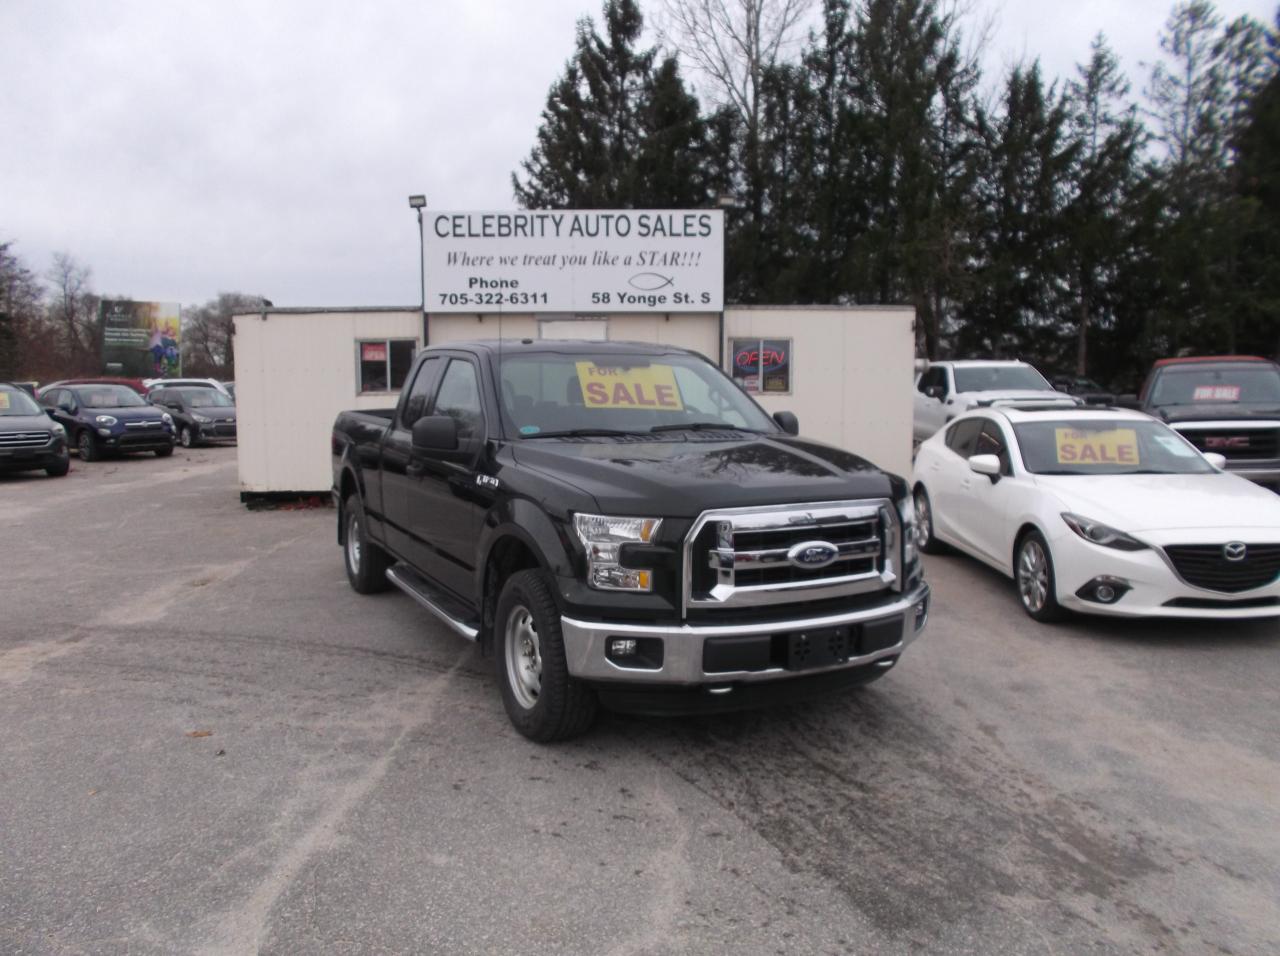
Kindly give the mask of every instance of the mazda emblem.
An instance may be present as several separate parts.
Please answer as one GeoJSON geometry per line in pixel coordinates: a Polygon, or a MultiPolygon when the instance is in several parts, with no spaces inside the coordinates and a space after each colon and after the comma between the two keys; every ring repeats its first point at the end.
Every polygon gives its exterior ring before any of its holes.
{"type": "Polygon", "coordinates": [[[797,544],[790,548],[787,554],[788,561],[795,567],[803,569],[819,569],[827,566],[834,562],[839,556],[839,549],[833,544],[823,541],[808,541],[797,544]]]}
{"type": "Polygon", "coordinates": [[[1223,545],[1223,556],[1227,561],[1238,562],[1245,560],[1247,553],[1247,544],[1240,542],[1231,542],[1223,545]]]}

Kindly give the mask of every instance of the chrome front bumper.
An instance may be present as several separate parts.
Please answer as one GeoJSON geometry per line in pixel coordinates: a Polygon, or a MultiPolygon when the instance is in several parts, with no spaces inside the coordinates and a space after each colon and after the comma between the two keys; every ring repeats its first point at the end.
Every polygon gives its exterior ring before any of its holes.
{"type": "Polygon", "coordinates": [[[930,589],[926,583],[888,604],[838,614],[749,624],[657,626],[584,621],[562,616],[561,625],[568,670],[573,677],[585,680],[654,685],[689,686],[769,681],[859,667],[896,657],[923,631],[927,618],[930,589]],[[861,656],[850,657],[831,667],[794,670],[779,667],[752,671],[704,672],[704,643],[709,638],[769,635],[870,623],[900,616],[903,622],[900,642],[861,656]],[[663,643],[663,660],[660,668],[622,667],[605,656],[610,639],[660,639],[663,643]]]}

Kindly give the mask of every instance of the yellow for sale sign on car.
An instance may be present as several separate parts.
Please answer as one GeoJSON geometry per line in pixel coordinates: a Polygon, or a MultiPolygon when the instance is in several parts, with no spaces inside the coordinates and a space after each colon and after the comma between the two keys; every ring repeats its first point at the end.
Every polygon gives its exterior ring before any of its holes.
{"type": "Polygon", "coordinates": [[[672,367],[668,365],[653,365],[638,367],[605,367],[588,361],[576,363],[584,404],[587,408],[649,408],[657,410],[684,410],[672,367]]]}
{"type": "Polygon", "coordinates": [[[1139,448],[1136,431],[1132,429],[1087,430],[1068,428],[1056,428],[1057,460],[1059,464],[1086,465],[1140,465],[1139,448]]]}

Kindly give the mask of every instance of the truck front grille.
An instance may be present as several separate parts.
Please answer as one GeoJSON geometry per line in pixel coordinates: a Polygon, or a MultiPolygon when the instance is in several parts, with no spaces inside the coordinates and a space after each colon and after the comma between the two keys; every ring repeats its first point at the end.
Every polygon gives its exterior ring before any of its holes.
{"type": "Polygon", "coordinates": [[[1265,460],[1280,457],[1280,429],[1268,428],[1233,428],[1229,426],[1215,429],[1181,429],[1181,434],[1202,452],[1220,453],[1232,461],[1265,460]]]}
{"type": "Polygon", "coordinates": [[[901,587],[896,558],[901,533],[893,505],[886,499],[753,509],[729,509],[706,512],[695,522],[685,542],[685,609],[754,607],[821,600],[901,587]]]}

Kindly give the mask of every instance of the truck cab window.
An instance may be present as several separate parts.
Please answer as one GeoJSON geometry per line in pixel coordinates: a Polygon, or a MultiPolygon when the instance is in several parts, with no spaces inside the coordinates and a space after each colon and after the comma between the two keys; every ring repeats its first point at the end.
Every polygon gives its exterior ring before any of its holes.
{"type": "Polygon", "coordinates": [[[401,419],[401,426],[411,429],[415,422],[425,414],[428,398],[438,376],[441,359],[432,356],[423,361],[414,379],[403,408],[401,419]]]}
{"type": "Polygon", "coordinates": [[[484,432],[484,420],[475,368],[470,362],[453,358],[446,370],[435,401],[434,414],[451,416],[457,420],[459,438],[480,437],[484,432]]]}

